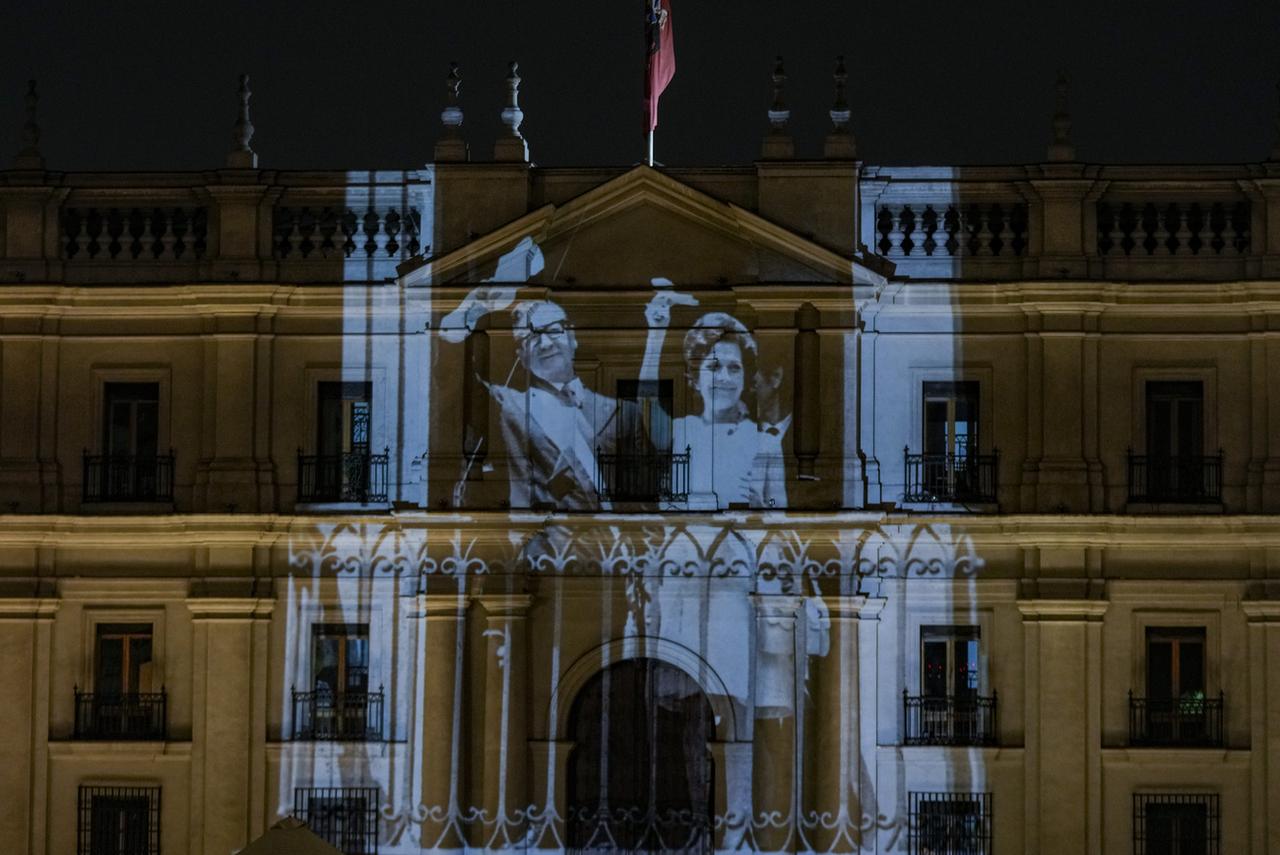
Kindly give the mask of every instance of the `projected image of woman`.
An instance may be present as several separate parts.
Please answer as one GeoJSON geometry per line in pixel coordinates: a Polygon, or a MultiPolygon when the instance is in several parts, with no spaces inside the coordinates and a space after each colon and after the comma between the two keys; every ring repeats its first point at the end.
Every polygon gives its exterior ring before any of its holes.
{"type": "Polygon", "coordinates": [[[726,312],[713,312],[702,316],[684,337],[683,350],[686,378],[694,397],[693,404],[697,411],[673,421],[674,448],[691,450],[689,491],[692,502],[712,496],[719,509],[743,503],[751,507],[786,507],[783,451],[779,437],[762,431],[744,396],[756,373],[757,344],[745,326],[726,312]]]}

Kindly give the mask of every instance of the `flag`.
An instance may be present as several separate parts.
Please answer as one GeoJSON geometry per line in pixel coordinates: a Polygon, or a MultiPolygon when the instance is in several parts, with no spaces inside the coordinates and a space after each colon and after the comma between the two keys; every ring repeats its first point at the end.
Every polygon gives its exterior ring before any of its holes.
{"type": "Polygon", "coordinates": [[[675,62],[670,0],[645,0],[647,67],[645,81],[646,131],[651,132],[657,127],[658,102],[659,98],[675,74],[675,62]]]}

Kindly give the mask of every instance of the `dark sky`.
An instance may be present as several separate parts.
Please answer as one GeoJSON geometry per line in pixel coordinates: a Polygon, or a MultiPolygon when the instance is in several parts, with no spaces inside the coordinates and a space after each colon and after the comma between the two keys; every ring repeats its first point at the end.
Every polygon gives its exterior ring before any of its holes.
{"type": "MultiPolygon", "coordinates": [[[[39,79],[44,153],[52,169],[201,169],[221,166],[234,118],[236,74],[252,74],[254,146],[266,168],[413,168],[431,159],[449,59],[462,64],[466,132],[475,159],[492,155],[507,59],[521,61],[524,130],[536,162],[547,166],[629,164],[641,158],[642,4],[639,0],[427,0],[387,2],[190,2],[8,0],[0,5],[0,164],[18,149],[25,80],[39,79]]],[[[871,163],[944,164],[1031,162],[1045,158],[1056,69],[1069,71],[1075,141],[1084,160],[1100,162],[1236,162],[1264,160],[1275,138],[1280,52],[1280,3],[1275,0],[1016,0],[873,2],[794,0],[673,0],[677,74],[662,102],[657,155],[669,165],[747,163],[757,156],[769,100],[769,72],[776,52],[786,58],[793,131],[800,155],[818,153],[831,99],[831,61],[838,52],[848,55],[853,122],[861,156],[871,163]]]]}

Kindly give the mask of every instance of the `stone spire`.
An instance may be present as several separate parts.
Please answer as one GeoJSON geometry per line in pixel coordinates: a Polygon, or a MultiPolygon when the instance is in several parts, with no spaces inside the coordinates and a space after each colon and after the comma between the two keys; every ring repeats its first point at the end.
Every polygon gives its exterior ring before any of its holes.
{"type": "Polygon", "coordinates": [[[783,64],[783,57],[777,56],[771,77],[773,97],[768,116],[770,127],[762,145],[762,158],[767,159],[788,159],[794,157],[794,143],[787,126],[790,116],[790,111],[785,104],[784,89],[787,78],[783,64]]]}
{"type": "Polygon", "coordinates": [[[451,62],[446,82],[445,108],[441,113],[442,133],[435,147],[435,161],[440,162],[459,162],[468,160],[468,148],[462,137],[461,129],[464,118],[460,103],[460,89],[462,80],[457,62],[451,62]]]}
{"type": "Polygon", "coordinates": [[[519,131],[524,115],[518,104],[519,87],[522,79],[518,74],[518,63],[512,60],[509,64],[509,71],[506,78],[507,88],[507,101],[501,113],[501,122],[505,128],[495,145],[494,159],[498,161],[519,162],[529,162],[528,143],[519,131]]]}
{"type": "MultiPolygon", "coordinates": [[[[1280,110],[1278,108],[1275,121],[1276,127],[1276,139],[1271,151],[1270,160],[1275,161],[1280,161],[1280,110]]],[[[1278,96],[1280,96],[1280,82],[1276,86],[1278,96]]]]}
{"type": "Polygon", "coordinates": [[[226,157],[226,167],[234,169],[256,169],[258,164],[257,155],[249,145],[255,130],[250,118],[249,109],[249,101],[252,93],[249,87],[249,75],[241,74],[239,78],[238,98],[239,104],[239,113],[233,129],[232,138],[233,145],[226,157]]]}
{"type": "Polygon", "coordinates": [[[830,159],[854,159],[856,155],[856,141],[850,127],[851,112],[847,100],[847,88],[848,74],[845,66],[844,55],[837,56],[833,78],[835,89],[834,102],[829,114],[833,126],[826,138],[824,146],[824,157],[830,159]]]}
{"type": "Polygon", "coordinates": [[[38,98],[35,80],[29,80],[25,97],[25,121],[21,132],[22,146],[14,161],[15,169],[38,170],[44,169],[44,160],[39,150],[39,143],[41,134],[36,117],[38,98]]]}
{"type": "Polygon", "coordinates": [[[1068,109],[1068,80],[1064,72],[1059,72],[1056,84],[1056,104],[1052,122],[1054,137],[1053,143],[1048,146],[1047,152],[1048,160],[1052,162],[1070,162],[1076,160],[1076,150],[1070,139],[1072,122],[1068,109]]]}

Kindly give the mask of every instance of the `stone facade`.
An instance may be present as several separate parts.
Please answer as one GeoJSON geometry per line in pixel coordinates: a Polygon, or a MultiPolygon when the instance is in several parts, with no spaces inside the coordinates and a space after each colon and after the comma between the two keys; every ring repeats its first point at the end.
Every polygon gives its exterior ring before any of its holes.
{"type": "MultiPolygon", "coordinates": [[[[0,679],[10,690],[0,708],[0,850],[32,855],[90,850],[144,822],[152,851],[227,854],[301,807],[318,824],[338,797],[347,851],[602,848],[623,824],[580,791],[600,757],[583,701],[622,663],[651,662],[650,681],[692,679],[711,722],[700,745],[661,743],[639,758],[690,785],[680,838],[638,847],[793,851],[1154,852],[1170,826],[1228,853],[1280,852],[1280,283],[1280,164],[1190,167],[1093,166],[1067,160],[1018,167],[898,168],[836,158],[702,169],[538,169],[526,161],[439,162],[413,172],[291,173],[246,167],[247,135],[235,167],[198,174],[81,174],[44,171],[30,156],[0,179],[0,679]],[[737,420],[694,433],[723,386],[687,348],[714,313],[740,322],[737,420]],[[550,425],[563,411],[537,402],[539,347],[570,341],[570,412],[588,413],[585,446],[550,425]],[[145,680],[105,707],[107,636],[146,634],[145,680]],[[1197,648],[1161,713],[1153,705],[1163,634],[1197,648]],[[339,638],[355,712],[317,694],[327,637],[339,638]],[[1172,456],[1151,446],[1165,433],[1163,389],[1191,411],[1172,456]],[[635,411],[646,453],[630,457],[601,447],[635,411]],[[946,647],[947,693],[930,692],[934,636],[946,647]],[[145,823],[111,787],[158,793],[145,823]],[[162,698],[160,723],[140,720],[139,686],[162,698]],[[744,460],[730,460],[735,429],[759,432],[744,460]],[[941,815],[923,805],[929,792],[954,796],[941,815]],[[617,480],[638,470],[649,479],[629,492],[617,480]]],[[[687,688],[642,695],[654,722],[691,696],[687,688]]]]}

